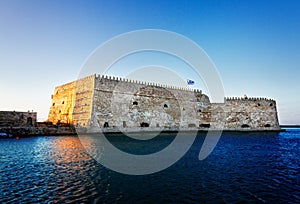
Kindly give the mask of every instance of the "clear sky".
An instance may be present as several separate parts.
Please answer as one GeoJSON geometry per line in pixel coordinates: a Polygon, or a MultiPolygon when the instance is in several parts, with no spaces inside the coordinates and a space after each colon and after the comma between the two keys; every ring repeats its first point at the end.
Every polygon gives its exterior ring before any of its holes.
{"type": "Polygon", "coordinates": [[[91,52],[102,43],[119,34],[139,29],[162,29],[172,31],[186,36],[201,46],[214,62],[222,78],[226,96],[241,96],[245,93],[249,96],[276,98],[278,107],[281,124],[300,124],[300,78],[300,1],[295,0],[223,1],[209,0],[205,1],[145,0],[127,1],[103,0],[92,1],[86,0],[53,0],[49,1],[41,0],[0,0],[0,92],[1,96],[0,109],[22,111],[32,110],[37,111],[39,120],[46,120],[51,100],[50,96],[53,92],[55,86],[72,81],[77,78],[82,65],[91,52]]]}

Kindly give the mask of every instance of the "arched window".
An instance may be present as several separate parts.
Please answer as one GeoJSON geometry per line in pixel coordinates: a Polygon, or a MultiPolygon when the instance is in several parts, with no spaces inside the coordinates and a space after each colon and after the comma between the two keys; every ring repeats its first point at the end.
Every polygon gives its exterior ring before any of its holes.
{"type": "Polygon", "coordinates": [[[108,122],[105,122],[103,126],[104,128],[108,128],[109,126],[108,122]]]}
{"type": "Polygon", "coordinates": [[[33,121],[32,117],[28,117],[27,120],[27,126],[32,126],[33,125],[33,121]]]}

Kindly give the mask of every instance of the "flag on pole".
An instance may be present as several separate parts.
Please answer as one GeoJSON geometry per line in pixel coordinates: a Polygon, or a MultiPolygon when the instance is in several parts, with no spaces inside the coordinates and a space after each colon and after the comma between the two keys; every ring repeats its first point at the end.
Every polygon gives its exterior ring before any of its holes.
{"type": "Polygon", "coordinates": [[[194,85],[195,82],[192,80],[188,79],[187,82],[188,85],[194,85]]]}

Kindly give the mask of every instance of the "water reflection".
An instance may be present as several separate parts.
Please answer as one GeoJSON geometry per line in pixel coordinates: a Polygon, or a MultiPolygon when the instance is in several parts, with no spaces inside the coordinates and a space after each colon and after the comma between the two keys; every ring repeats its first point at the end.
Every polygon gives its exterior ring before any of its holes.
{"type": "Polygon", "coordinates": [[[51,163],[52,163],[54,168],[49,172],[49,176],[47,180],[47,190],[54,201],[62,202],[66,202],[74,199],[78,201],[87,199],[91,196],[95,194],[96,188],[91,177],[96,164],[86,152],[82,145],[80,141],[77,137],[67,137],[63,139],[59,138],[51,138],[49,145],[44,153],[44,157],[51,163]],[[80,184],[84,183],[84,185],[80,184]]]}

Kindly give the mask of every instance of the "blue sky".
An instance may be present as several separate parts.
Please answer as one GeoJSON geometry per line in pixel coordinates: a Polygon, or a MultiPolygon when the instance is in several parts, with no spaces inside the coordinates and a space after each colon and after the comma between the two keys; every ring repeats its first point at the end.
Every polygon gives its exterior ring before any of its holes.
{"type": "MultiPolygon", "coordinates": [[[[192,1],[148,1],[144,0],[128,1],[124,0],[88,1],[53,0],[55,1],[31,0],[0,0],[0,87],[1,99],[0,104],[1,110],[12,110],[23,111],[32,110],[37,111],[39,120],[46,120],[54,87],[76,79],[84,62],[90,54],[94,50],[101,44],[115,36],[127,32],[140,29],[162,29],[172,31],[183,35],[191,39],[203,48],[215,64],[222,78],[226,96],[240,96],[245,93],[250,96],[276,98],[278,107],[280,122],[284,124],[300,124],[300,97],[298,93],[300,89],[299,77],[300,73],[300,1],[293,0],[285,1],[192,1]]],[[[197,82],[201,89],[202,84],[197,82]]]]}

